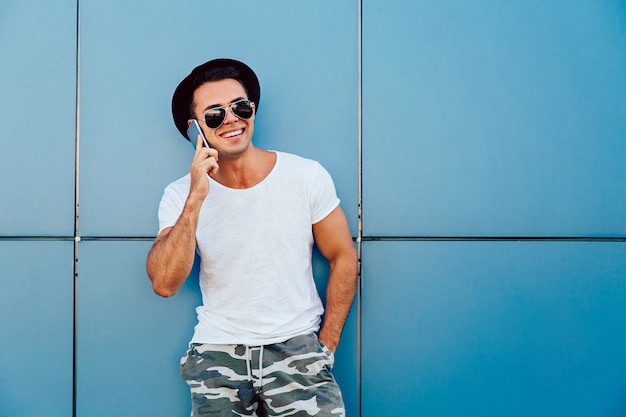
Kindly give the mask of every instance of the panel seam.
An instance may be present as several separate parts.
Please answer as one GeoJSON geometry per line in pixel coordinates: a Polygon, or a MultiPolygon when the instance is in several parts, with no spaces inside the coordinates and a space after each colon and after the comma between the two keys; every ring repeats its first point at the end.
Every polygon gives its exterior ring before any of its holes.
{"type": "Polygon", "coordinates": [[[357,276],[357,415],[361,417],[362,413],[362,306],[362,241],[363,231],[362,184],[362,0],[357,0],[357,164],[358,168],[357,177],[358,206],[357,237],[356,236],[357,250],[358,269],[357,276]]]}
{"type": "Polygon", "coordinates": [[[75,69],[76,73],[75,92],[75,162],[74,170],[75,172],[74,181],[74,234],[73,238],[74,242],[73,283],[74,288],[73,301],[73,335],[72,346],[73,350],[72,355],[72,416],[76,417],[77,413],[77,339],[78,324],[77,322],[78,314],[78,279],[79,257],[79,244],[80,240],[79,227],[80,167],[80,45],[80,0],[76,0],[76,58],[75,69]]]}

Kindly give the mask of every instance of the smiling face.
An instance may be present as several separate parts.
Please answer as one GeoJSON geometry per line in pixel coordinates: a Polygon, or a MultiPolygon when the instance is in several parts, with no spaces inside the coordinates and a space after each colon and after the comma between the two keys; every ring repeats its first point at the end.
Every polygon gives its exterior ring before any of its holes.
{"type": "Polygon", "coordinates": [[[245,89],[237,80],[229,78],[217,81],[206,82],[196,89],[194,93],[193,117],[197,119],[210,145],[218,151],[220,158],[235,158],[244,154],[251,146],[251,141],[254,130],[254,114],[248,120],[237,117],[230,108],[230,104],[242,99],[248,99],[245,89]],[[205,122],[205,112],[216,106],[226,108],[226,115],[224,121],[217,129],[210,129],[205,122]]]}

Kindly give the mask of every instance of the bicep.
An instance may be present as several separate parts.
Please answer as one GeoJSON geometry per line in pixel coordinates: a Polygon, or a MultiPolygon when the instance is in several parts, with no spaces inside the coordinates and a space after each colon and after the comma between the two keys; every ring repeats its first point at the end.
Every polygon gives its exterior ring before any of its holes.
{"type": "Polygon", "coordinates": [[[316,244],[321,253],[327,260],[332,261],[341,256],[354,256],[356,260],[356,254],[352,238],[346,218],[341,208],[338,205],[329,215],[319,222],[313,225],[313,233],[316,244]]]}

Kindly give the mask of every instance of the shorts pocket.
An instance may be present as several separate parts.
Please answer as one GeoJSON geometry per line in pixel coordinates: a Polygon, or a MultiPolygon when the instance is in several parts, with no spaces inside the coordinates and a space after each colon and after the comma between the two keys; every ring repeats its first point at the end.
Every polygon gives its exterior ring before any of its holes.
{"type": "Polygon", "coordinates": [[[195,344],[192,344],[183,356],[180,361],[180,374],[182,378],[187,382],[189,378],[189,373],[188,371],[190,363],[194,358],[197,354],[195,348],[195,344]]]}
{"type": "Polygon", "coordinates": [[[320,340],[319,343],[320,345],[322,350],[327,357],[328,361],[328,365],[330,369],[332,369],[334,365],[335,360],[335,356],[333,352],[320,340]]]}

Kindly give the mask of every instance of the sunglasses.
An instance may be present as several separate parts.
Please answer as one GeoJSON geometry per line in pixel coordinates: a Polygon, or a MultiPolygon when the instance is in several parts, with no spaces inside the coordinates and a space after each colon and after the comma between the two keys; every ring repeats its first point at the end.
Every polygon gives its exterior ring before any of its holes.
{"type": "Polygon", "coordinates": [[[212,129],[217,129],[222,125],[226,117],[227,108],[230,108],[231,112],[238,118],[247,120],[251,118],[254,112],[254,105],[250,100],[244,99],[236,101],[225,107],[214,107],[207,110],[204,115],[204,120],[207,126],[212,129]]]}

